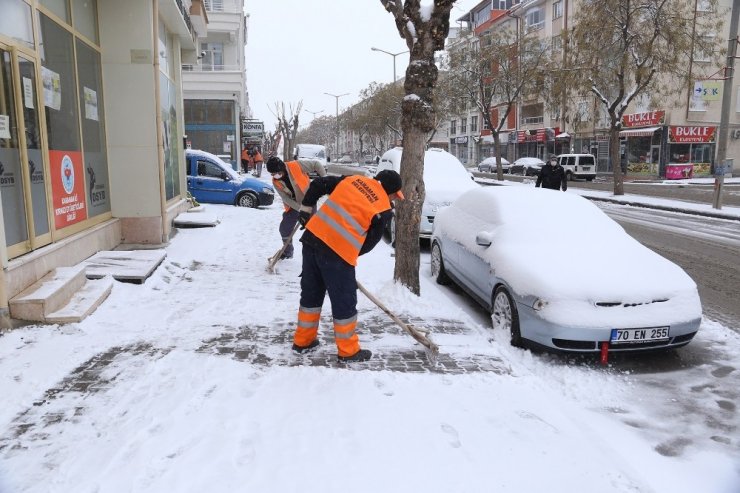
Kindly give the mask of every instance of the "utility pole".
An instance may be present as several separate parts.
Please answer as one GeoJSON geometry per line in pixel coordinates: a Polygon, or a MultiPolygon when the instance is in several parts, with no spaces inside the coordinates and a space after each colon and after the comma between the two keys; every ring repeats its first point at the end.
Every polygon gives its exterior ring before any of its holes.
{"type": "Polygon", "coordinates": [[[323,93],[330,96],[335,97],[336,107],[336,140],[335,157],[335,161],[339,152],[339,130],[338,109],[338,101],[340,97],[348,95],[350,93],[339,94],[341,95],[336,95],[328,93],[323,93]]]}
{"type": "Polygon", "coordinates": [[[738,17],[740,14],[740,0],[734,0],[732,8],[730,28],[727,55],[727,65],[725,69],[725,74],[722,99],[721,115],[717,145],[717,152],[715,164],[715,192],[713,204],[713,208],[718,209],[722,209],[722,192],[724,181],[727,142],[728,136],[728,125],[733,85],[734,67],[738,41],[738,17]],[[720,173],[717,173],[718,166],[720,173]]]}

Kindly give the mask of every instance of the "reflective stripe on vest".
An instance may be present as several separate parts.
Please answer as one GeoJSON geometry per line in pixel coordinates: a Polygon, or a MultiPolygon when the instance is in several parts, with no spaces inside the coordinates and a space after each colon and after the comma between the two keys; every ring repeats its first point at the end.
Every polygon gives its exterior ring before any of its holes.
{"type": "Polygon", "coordinates": [[[351,176],[342,180],[317,212],[310,220],[306,228],[319,238],[343,259],[351,265],[355,266],[369,227],[374,216],[391,208],[389,198],[379,182],[373,179],[361,176],[351,176]]]}

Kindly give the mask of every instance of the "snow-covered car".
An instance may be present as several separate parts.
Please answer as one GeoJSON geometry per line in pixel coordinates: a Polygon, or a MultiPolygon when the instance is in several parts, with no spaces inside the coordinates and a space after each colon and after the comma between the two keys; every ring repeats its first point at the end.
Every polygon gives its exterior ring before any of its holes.
{"type": "MultiPolygon", "coordinates": [[[[489,157],[480,162],[477,166],[479,172],[484,172],[495,173],[497,169],[497,162],[496,157],[489,157]]],[[[509,173],[510,164],[508,160],[501,158],[502,168],[503,173],[509,173]]]]}
{"type": "Polygon", "coordinates": [[[523,157],[516,160],[510,166],[508,171],[512,174],[517,174],[525,176],[535,176],[539,175],[541,169],[545,164],[545,162],[538,158],[527,157],[523,157]]]}
{"type": "Polygon", "coordinates": [[[574,194],[523,186],[485,187],[468,192],[437,215],[431,246],[431,276],[441,285],[453,280],[491,313],[494,330],[509,331],[512,345],[538,347],[565,352],[634,351],[678,347],[688,344],[698,331],[703,313],[696,285],[682,268],[644,246],[627,234],[622,227],[585,198],[574,194]],[[543,211],[557,211],[566,217],[577,217],[579,221],[540,221],[534,226],[530,220],[543,211]]]}
{"type": "MultiPolygon", "coordinates": [[[[436,214],[439,209],[448,205],[465,192],[471,189],[480,187],[458,159],[443,149],[431,148],[425,152],[424,161],[423,178],[425,186],[425,199],[421,209],[420,238],[430,239],[436,214]]],[[[399,173],[403,148],[396,147],[384,152],[377,167],[376,173],[386,169],[392,169],[399,173]]],[[[391,243],[395,243],[395,220],[392,220],[388,232],[391,238],[391,243]]]]}

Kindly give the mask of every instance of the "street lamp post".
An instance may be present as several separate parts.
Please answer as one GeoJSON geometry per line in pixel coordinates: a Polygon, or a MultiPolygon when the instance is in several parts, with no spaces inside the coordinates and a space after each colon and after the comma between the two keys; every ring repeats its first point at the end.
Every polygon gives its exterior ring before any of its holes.
{"type": "Polygon", "coordinates": [[[322,113],[323,113],[324,110],[317,111],[313,111],[305,109],[303,110],[305,111],[312,114],[313,119],[315,119],[317,114],[322,113]]]}
{"type": "Polygon", "coordinates": [[[335,98],[336,106],[336,139],[335,158],[336,160],[336,155],[339,151],[339,131],[338,110],[338,101],[340,97],[348,95],[350,93],[346,93],[338,95],[333,94],[329,93],[323,93],[335,98]]]}
{"type": "Polygon", "coordinates": [[[382,49],[380,49],[376,47],[371,47],[372,52],[373,51],[377,51],[385,53],[392,56],[393,58],[393,82],[395,85],[396,79],[396,56],[397,56],[404,53],[408,53],[408,50],[396,53],[392,53],[382,49]]]}

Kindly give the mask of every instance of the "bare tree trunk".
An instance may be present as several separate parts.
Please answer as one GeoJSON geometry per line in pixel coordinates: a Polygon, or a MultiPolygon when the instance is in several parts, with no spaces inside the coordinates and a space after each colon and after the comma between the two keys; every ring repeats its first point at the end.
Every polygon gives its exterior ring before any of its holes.
{"type": "Polygon", "coordinates": [[[496,157],[497,171],[497,180],[503,181],[503,172],[501,160],[501,151],[500,136],[498,131],[492,131],[494,141],[494,145],[496,157]]]}
{"type": "Polygon", "coordinates": [[[612,164],[614,187],[614,195],[624,195],[624,189],[623,176],[621,167],[619,133],[619,127],[611,126],[610,133],[610,141],[609,148],[610,160],[612,164]]]}

